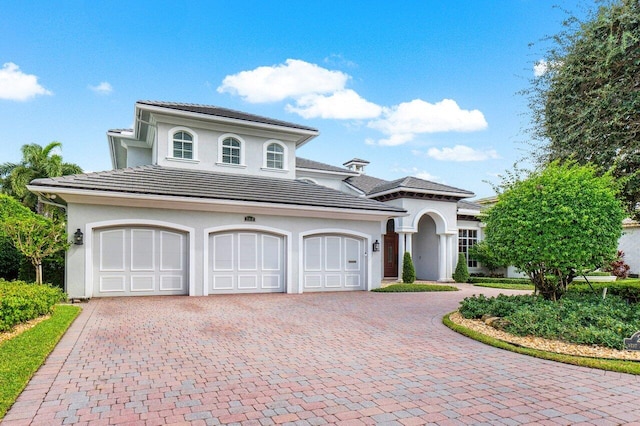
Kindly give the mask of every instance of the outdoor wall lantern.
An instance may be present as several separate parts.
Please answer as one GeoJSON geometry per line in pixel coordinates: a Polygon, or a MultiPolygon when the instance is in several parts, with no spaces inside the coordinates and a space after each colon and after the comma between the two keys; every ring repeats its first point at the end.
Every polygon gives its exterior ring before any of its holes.
{"type": "Polygon", "coordinates": [[[377,239],[373,244],[373,252],[377,252],[380,251],[380,243],[377,239]]]}
{"type": "Polygon", "coordinates": [[[83,235],[82,231],[78,228],[76,232],[72,235],[74,236],[73,241],[75,245],[83,245],[83,235]]]}

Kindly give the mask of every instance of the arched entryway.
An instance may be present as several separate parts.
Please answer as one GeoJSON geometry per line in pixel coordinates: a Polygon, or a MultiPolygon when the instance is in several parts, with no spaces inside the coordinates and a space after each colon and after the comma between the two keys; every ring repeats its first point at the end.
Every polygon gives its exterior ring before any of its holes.
{"type": "Polygon", "coordinates": [[[434,281],[440,279],[439,269],[439,238],[436,232],[436,224],[433,218],[429,215],[425,214],[420,219],[418,223],[418,231],[409,237],[413,239],[412,244],[412,256],[417,278],[423,280],[429,280],[434,281]]]}

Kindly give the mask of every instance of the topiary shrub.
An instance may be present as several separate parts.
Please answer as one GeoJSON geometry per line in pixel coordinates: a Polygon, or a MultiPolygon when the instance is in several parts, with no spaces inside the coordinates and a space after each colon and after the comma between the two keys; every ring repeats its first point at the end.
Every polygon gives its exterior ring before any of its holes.
{"type": "Polygon", "coordinates": [[[411,256],[409,252],[405,252],[403,259],[403,272],[402,277],[403,283],[407,283],[409,284],[414,283],[416,279],[416,275],[414,266],[412,262],[411,256]]]}
{"type": "Polygon", "coordinates": [[[467,265],[467,261],[466,257],[464,253],[459,253],[457,265],[455,271],[453,275],[453,279],[458,283],[466,283],[470,277],[467,265]]]}

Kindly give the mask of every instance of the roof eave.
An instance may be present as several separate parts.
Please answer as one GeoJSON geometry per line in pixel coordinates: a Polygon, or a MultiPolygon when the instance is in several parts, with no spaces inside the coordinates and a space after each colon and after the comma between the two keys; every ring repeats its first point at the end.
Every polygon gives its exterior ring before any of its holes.
{"type": "Polygon", "coordinates": [[[295,134],[301,136],[296,143],[297,147],[304,145],[310,140],[319,135],[319,130],[302,129],[294,127],[264,123],[254,121],[231,118],[208,114],[180,110],[168,107],[163,107],[154,105],[150,105],[136,102],[137,109],[166,114],[175,115],[202,120],[213,121],[231,125],[248,125],[252,127],[264,130],[285,132],[295,134]]]}
{"type": "Polygon", "coordinates": [[[461,199],[473,197],[476,195],[473,193],[464,193],[448,191],[427,190],[408,187],[401,186],[401,187],[394,188],[389,190],[367,194],[369,198],[372,198],[382,196],[399,192],[412,192],[417,193],[439,195],[456,197],[461,199]]]}
{"type": "Polygon", "coordinates": [[[331,174],[334,175],[351,177],[352,176],[358,176],[359,174],[355,172],[343,172],[327,170],[315,169],[311,168],[299,167],[296,166],[296,170],[313,173],[331,174]]]}
{"type": "Polygon", "coordinates": [[[151,201],[162,201],[174,203],[178,206],[193,204],[216,206],[237,207],[239,211],[249,208],[302,212],[319,214],[319,217],[326,217],[327,213],[368,217],[399,217],[409,215],[404,209],[383,210],[312,206],[308,205],[275,203],[231,200],[227,199],[192,197],[152,194],[130,193],[115,191],[91,190],[54,186],[38,185],[29,184],[26,188],[36,194],[42,195],[49,194],[68,195],[76,197],[91,197],[129,200],[126,205],[131,206],[130,200],[151,201]]]}

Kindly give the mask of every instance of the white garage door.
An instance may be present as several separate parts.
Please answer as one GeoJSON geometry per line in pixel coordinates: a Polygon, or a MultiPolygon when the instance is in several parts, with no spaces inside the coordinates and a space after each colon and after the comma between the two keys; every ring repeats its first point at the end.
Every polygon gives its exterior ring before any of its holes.
{"type": "Polygon", "coordinates": [[[364,241],[356,238],[338,235],[318,235],[306,237],[304,241],[304,255],[303,259],[304,265],[303,279],[304,291],[328,291],[365,290],[364,241]]]}
{"type": "Polygon", "coordinates": [[[133,227],[118,227],[120,228],[99,229],[94,231],[94,296],[176,295],[188,293],[187,264],[187,238],[185,234],[157,228],[133,227]]]}
{"type": "Polygon", "coordinates": [[[248,293],[285,292],[285,280],[284,237],[261,232],[244,231],[211,234],[209,238],[209,294],[232,293],[248,293]]]}

